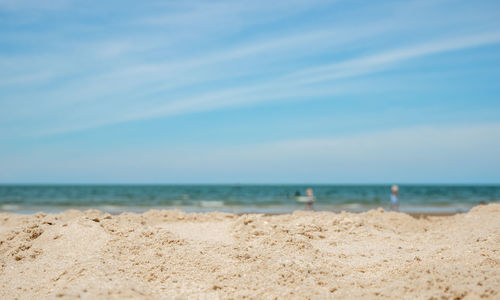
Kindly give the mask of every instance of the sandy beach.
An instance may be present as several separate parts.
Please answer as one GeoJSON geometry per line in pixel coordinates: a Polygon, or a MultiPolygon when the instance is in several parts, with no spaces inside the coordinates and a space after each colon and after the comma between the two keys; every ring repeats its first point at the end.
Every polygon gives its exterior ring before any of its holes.
{"type": "Polygon", "coordinates": [[[474,207],[469,213],[450,216],[415,218],[407,214],[374,210],[362,214],[315,212],[297,212],[293,214],[267,216],[258,214],[240,215],[218,213],[188,214],[177,211],[152,211],[142,214],[125,213],[118,215],[104,214],[98,211],[81,212],[72,210],[52,215],[40,213],[34,215],[0,214],[0,299],[81,298],[207,299],[248,298],[270,299],[279,298],[328,298],[457,299],[500,298],[500,203],[474,207]]]}

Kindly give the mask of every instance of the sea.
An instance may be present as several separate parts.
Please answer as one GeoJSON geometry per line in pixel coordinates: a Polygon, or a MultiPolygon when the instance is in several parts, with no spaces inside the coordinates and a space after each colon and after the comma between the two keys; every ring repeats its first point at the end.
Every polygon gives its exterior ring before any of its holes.
{"type": "MultiPolygon", "coordinates": [[[[304,203],[299,202],[297,195],[304,195],[307,188],[313,189],[315,200],[314,209],[318,211],[349,212],[361,212],[381,208],[388,210],[391,185],[313,185],[309,184],[287,185],[251,185],[229,184],[227,185],[0,185],[0,212],[9,212],[25,214],[40,212],[55,213],[70,209],[84,210],[96,209],[113,214],[125,212],[143,212],[153,209],[181,210],[187,212],[209,212],[214,211],[238,213],[287,213],[304,209],[304,203]]],[[[399,191],[400,211],[411,213],[448,213],[465,212],[477,205],[500,201],[500,185],[400,185],[399,191]]]]}

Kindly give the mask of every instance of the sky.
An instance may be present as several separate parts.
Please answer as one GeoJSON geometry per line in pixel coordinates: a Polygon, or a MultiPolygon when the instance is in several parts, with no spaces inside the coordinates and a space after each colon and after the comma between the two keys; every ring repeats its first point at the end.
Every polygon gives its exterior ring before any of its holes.
{"type": "Polygon", "coordinates": [[[396,183],[500,183],[500,1],[429,0],[407,1],[306,0],[246,1],[146,1],[0,0],[0,183],[396,183]]]}

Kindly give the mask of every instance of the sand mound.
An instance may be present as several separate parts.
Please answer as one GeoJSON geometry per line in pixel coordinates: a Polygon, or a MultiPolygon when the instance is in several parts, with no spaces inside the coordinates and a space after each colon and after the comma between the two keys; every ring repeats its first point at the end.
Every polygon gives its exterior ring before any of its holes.
{"type": "Polygon", "coordinates": [[[0,214],[0,299],[65,298],[189,298],[319,298],[360,298],[455,299],[500,298],[500,203],[473,208],[469,213],[446,217],[432,217],[417,219],[405,214],[375,210],[362,214],[297,212],[290,215],[237,215],[217,213],[199,214],[188,214],[178,211],[152,211],[142,214],[125,213],[114,217],[94,210],[85,212],[71,211],[56,215],[28,215],[0,214]]]}

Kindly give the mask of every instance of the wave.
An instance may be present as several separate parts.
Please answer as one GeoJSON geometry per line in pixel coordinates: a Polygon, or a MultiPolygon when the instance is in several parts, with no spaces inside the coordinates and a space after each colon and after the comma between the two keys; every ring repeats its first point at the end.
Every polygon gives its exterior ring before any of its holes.
{"type": "Polygon", "coordinates": [[[224,202],[222,201],[199,201],[199,206],[207,208],[213,208],[224,207],[224,202]]]}
{"type": "Polygon", "coordinates": [[[0,211],[17,211],[21,209],[22,207],[23,206],[12,204],[4,204],[0,205],[0,211]]]}

